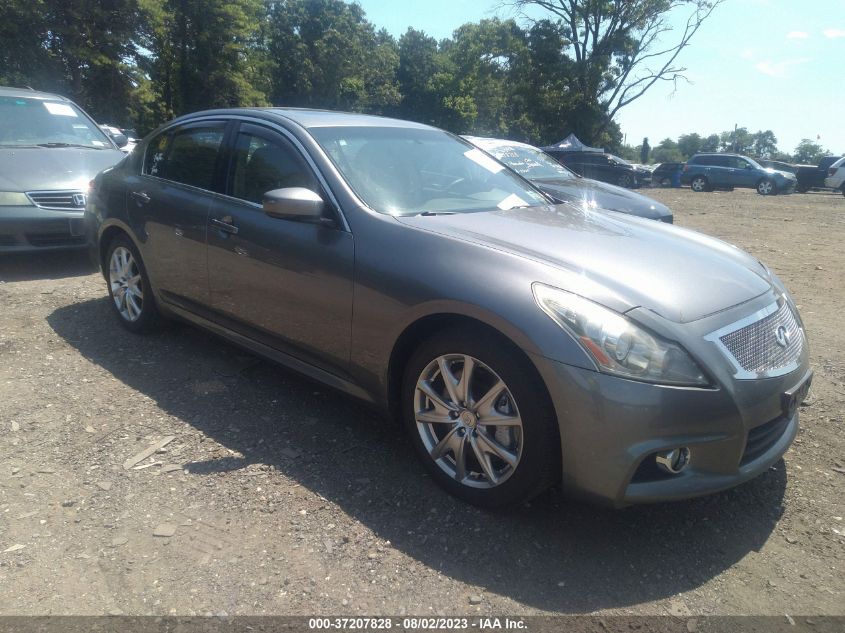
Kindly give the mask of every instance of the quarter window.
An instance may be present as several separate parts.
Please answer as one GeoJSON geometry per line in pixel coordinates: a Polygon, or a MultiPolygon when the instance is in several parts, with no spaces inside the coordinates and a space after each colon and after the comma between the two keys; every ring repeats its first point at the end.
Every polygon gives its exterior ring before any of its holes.
{"type": "Polygon", "coordinates": [[[237,137],[232,175],[232,196],[244,200],[260,204],[264,193],[277,189],[293,187],[303,187],[316,191],[320,191],[315,178],[294,147],[282,139],[270,140],[262,135],[240,132],[237,137]]]}

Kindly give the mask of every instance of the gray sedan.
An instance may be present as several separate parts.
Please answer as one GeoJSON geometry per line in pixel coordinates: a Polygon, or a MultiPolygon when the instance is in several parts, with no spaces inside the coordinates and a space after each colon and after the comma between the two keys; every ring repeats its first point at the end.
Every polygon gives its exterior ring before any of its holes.
{"type": "Polygon", "coordinates": [[[466,139],[487,152],[518,173],[549,195],[561,202],[568,202],[593,208],[615,211],[669,223],[673,223],[673,214],[669,208],[657,201],[623,187],[585,178],[573,172],[541,150],[528,144],[500,139],[466,136],[466,139]]]}
{"type": "Polygon", "coordinates": [[[96,177],[86,215],[90,247],[103,271],[116,317],[130,332],[149,332],[165,317],[178,317],[391,413],[404,425],[423,463],[436,481],[463,500],[489,507],[519,503],[558,483],[567,491],[616,505],[690,497],[732,487],[767,470],[786,450],[798,431],[798,409],[811,381],[805,331],[793,300],[776,276],[754,258],[724,242],[674,226],[568,204],[556,204],[527,181],[463,139],[425,125],[371,116],[293,109],[236,109],[203,112],[181,117],[157,130],[120,164],[96,177]]]}

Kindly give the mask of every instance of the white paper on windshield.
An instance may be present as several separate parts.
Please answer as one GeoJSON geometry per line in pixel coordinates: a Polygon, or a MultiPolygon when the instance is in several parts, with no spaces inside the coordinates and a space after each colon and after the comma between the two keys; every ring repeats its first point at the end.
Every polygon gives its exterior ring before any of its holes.
{"type": "Polygon", "coordinates": [[[522,207],[529,206],[527,202],[523,200],[518,196],[514,194],[511,194],[500,202],[497,207],[502,210],[508,210],[517,207],[522,207]]]}
{"type": "Polygon", "coordinates": [[[78,117],[76,113],[70,105],[59,103],[44,102],[45,107],[52,115],[61,116],[78,117]]]}
{"type": "Polygon", "coordinates": [[[465,156],[493,174],[500,172],[504,167],[503,165],[492,158],[479,149],[475,148],[464,153],[465,156]]]}

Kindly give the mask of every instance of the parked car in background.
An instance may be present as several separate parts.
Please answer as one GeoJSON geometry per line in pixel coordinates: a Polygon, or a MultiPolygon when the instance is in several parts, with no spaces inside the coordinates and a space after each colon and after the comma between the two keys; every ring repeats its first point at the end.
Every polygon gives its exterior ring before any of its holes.
{"type": "Polygon", "coordinates": [[[680,174],[682,173],[685,163],[671,162],[658,164],[653,170],[651,182],[652,186],[666,187],[671,186],[676,178],[679,185],[680,183],[680,174]]]}
{"type": "Polygon", "coordinates": [[[845,157],[842,157],[828,167],[827,176],[825,179],[825,185],[827,188],[840,190],[845,196],[845,157]]]}
{"type": "Polygon", "coordinates": [[[635,188],[651,181],[651,174],[646,170],[638,170],[622,158],[604,152],[578,152],[562,151],[546,147],[545,151],[556,160],[576,173],[587,178],[598,180],[627,188],[635,188]]]}
{"type": "Polygon", "coordinates": [[[781,193],[790,193],[795,189],[796,177],[788,173],[762,167],[753,159],[737,154],[715,153],[700,153],[691,157],[687,162],[682,175],[682,184],[689,185],[694,192],[710,191],[721,188],[730,189],[737,187],[756,189],[760,195],[773,195],[781,193]]]}
{"type": "Polygon", "coordinates": [[[561,202],[568,202],[593,208],[606,209],[670,223],[674,220],[670,209],[657,201],[624,188],[579,176],[553,159],[542,150],[531,145],[507,140],[467,136],[465,138],[497,159],[530,181],[544,192],[561,202]]]}
{"type": "Polygon", "coordinates": [[[828,169],[842,157],[836,156],[827,156],[820,159],[818,165],[798,165],[796,173],[797,182],[796,189],[799,193],[805,193],[813,189],[820,189],[827,188],[825,180],[828,176],[828,169]]]}
{"type": "Polygon", "coordinates": [[[783,172],[795,174],[797,170],[797,166],[793,164],[781,161],[765,159],[755,159],[758,164],[765,168],[768,168],[783,172]]]}
{"type": "Polygon", "coordinates": [[[84,246],[83,214],[90,180],[100,171],[117,163],[124,156],[112,141],[84,111],[63,96],[23,89],[0,87],[0,253],[16,251],[51,250],[84,246]]]}
{"type": "MultiPolygon", "coordinates": [[[[467,141],[422,124],[364,115],[309,110],[248,108],[200,112],[173,120],[153,133],[121,163],[96,175],[86,217],[92,254],[101,265],[115,318],[131,332],[150,331],[162,315],[178,316],[337,389],[370,402],[400,418],[431,479],[465,501],[488,507],[519,504],[559,482],[567,490],[615,505],[679,499],[724,490],[764,473],[781,458],[797,434],[799,409],[812,380],[804,328],[795,303],[778,278],[755,258],[714,238],[667,224],[553,202],[525,179],[467,141]]],[[[116,339],[112,348],[143,360],[148,344],[116,339]]],[[[391,446],[368,439],[368,454],[379,456],[391,446]]]]}
{"type": "Polygon", "coordinates": [[[134,147],[134,143],[130,143],[130,139],[121,129],[116,126],[105,124],[101,124],[100,127],[103,131],[107,133],[114,143],[125,153],[129,153],[134,147]]]}

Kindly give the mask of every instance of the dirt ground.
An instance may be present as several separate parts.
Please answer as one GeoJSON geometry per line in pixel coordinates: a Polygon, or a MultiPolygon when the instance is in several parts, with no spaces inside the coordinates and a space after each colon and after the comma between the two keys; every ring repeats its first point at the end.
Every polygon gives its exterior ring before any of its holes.
{"type": "Polygon", "coordinates": [[[808,329],[815,377],[812,397],[801,411],[801,432],[785,459],[761,477],[734,490],[698,500],[613,511],[571,502],[554,490],[518,511],[491,514],[454,501],[424,475],[400,429],[361,405],[185,325],[173,325],[160,334],[139,338],[122,330],[109,310],[104,282],[89,266],[83,253],[0,258],[0,614],[478,614],[599,613],[614,614],[845,614],[845,357],[845,197],[823,192],[766,198],[747,191],[693,194],[689,189],[647,191],[674,209],[677,224],[721,237],[765,260],[795,293],[808,329]],[[138,453],[172,436],[171,441],[145,459],[138,453]]]}

